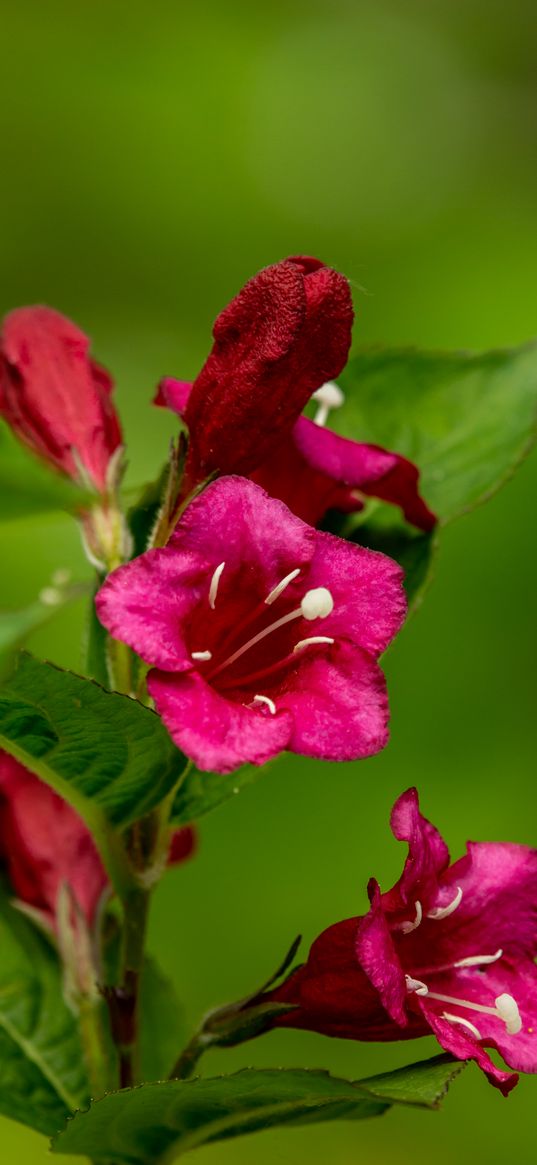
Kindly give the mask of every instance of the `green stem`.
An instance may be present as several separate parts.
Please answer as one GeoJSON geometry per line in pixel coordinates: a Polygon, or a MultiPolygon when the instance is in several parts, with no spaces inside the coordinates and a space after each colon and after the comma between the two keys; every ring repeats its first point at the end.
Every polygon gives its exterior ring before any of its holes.
{"type": "Polygon", "coordinates": [[[128,694],[132,692],[132,657],[130,648],[124,643],[108,635],[107,642],[107,658],[111,684],[114,690],[128,694]]]}
{"type": "Polygon", "coordinates": [[[183,1050],[176,1062],[170,1074],[170,1079],[187,1079],[192,1075],[197,1065],[200,1058],[210,1045],[211,1041],[204,1037],[201,1032],[197,1032],[183,1050]]]}
{"type": "Polygon", "coordinates": [[[80,999],[78,1012],[79,1028],[87,1070],[92,1099],[99,1097],[113,1087],[110,1070],[110,1057],[107,1050],[102,1008],[102,1002],[85,996],[80,999]]]}
{"type": "Polygon", "coordinates": [[[145,939],[150,899],[150,891],[136,885],[122,900],[124,920],[123,929],[122,967],[120,985],[113,993],[111,1003],[112,1034],[119,1052],[120,1076],[120,1087],[130,1087],[138,1081],[139,992],[144,958],[145,939]]]}

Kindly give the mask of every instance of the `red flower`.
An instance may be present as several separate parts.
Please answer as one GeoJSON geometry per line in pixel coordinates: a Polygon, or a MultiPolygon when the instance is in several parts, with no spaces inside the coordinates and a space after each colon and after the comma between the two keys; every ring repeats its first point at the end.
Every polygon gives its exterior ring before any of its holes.
{"type": "Polygon", "coordinates": [[[313,258],[291,258],[264,270],[251,279],[216,320],[212,353],[193,385],[167,377],[160,384],[155,403],[170,408],[183,418],[191,433],[186,474],[186,492],[213,472],[246,474],[308,523],[317,526],[329,508],[352,512],[363,508],[363,495],[371,495],[400,506],[408,520],[425,531],[432,528],[437,520],[418,493],[418,469],[406,458],[377,446],[348,441],[323,427],[330,409],[343,399],[340,389],[329,382],[344,368],[350,347],[353,312],[348,280],[313,258]],[[299,415],[314,392],[321,402],[315,422],[299,415]]]}
{"type": "Polygon", "coordinates": [[[111,400],[113,382],[108,373],[88,356],[89,340],[69,319],[48,307],[39,306],[16,309],[5,318],[0,336],[0,411],[17,436],[37,454],[73,479],[87,479],[100,493],[105,490],[110,462],[122,439],[118,418],[111,400]]]}
{"type": "Polygon", "coordinates": [[[495,1066],[484,1046],[496,1048],[510,1067],[527,1072],[537,1072],[537,850],[512,844],[468,843],[468,853],[451,866],[447,847],[437,830],[420,814],[416,790],[401,795],[392,812],[391,825],[397,839],[408,841],[409,852],[400,880],[384,895],[374,880],[369,884],[370,910],[366,916],[344,920],[326,929],[313,944],[307,961],[270,995],[276,1001],[295,1004],[296,1009],[279,1018],[276,1023],[349,1039],[390,1041],[434,1034],[443,1048],[461,1060],[474,1059],[490,1079],[505,1095],[516,1083],[518,1077],[495,1066]]]}
{"type": "MultiPolygon", "coordinates": [[[[109,887],[106,873],[87,827],[71,807],[52,790],[6,752],[0,752],[0,861],[5,865],[11,886],[18,899],[39,913],[43,921],[51,930],[56,931],[58,898],[62,885],[67,884],[89,927],[93,925],[100,900],[109,887]]],[[[191,828],[176,831],[172,840],[170,862],[179,862],[190,856],[195,847],[195,835],[191,828]]]]}

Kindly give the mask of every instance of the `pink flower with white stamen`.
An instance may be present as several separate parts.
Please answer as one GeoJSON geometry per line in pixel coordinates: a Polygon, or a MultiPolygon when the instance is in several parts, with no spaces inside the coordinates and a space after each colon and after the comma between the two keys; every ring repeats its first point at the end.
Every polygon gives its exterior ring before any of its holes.
{"type": "Polygon", "coordinates": [[[248,479],[227,477],[212,484],[188,506],[167,546],[145,554],[111,574],[96,597],[98,616],[112,634],[130,645],[152,667],[147,684],[156,707],[176,743],[201,769],[228,772],[245,762],[261,764],[285,749],[329,760],[351,760],[378,752],[387,742],[388,709],[384,678],[377,661],[401,625],[406,611],[401,569],[389,558],[312,529],[248,479]]]}

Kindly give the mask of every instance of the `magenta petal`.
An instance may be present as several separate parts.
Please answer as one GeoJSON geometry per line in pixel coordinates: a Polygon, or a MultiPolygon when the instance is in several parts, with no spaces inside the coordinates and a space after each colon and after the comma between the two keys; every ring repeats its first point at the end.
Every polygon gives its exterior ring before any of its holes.
{"type": "Polygon", "coordinates": [[[269,497],[263,489],[247,479],[236,476],[223,477],[206,488],[186,509],[168,545],[171,550],[179,549],[194,552],[212,561],[215,567],[223,560],[227,564],[220,583],[223,590],[233,572],[242,571],[244,579],[250,578],[255,594],[256,584],[268,592],[290,571],[309,562],[313,555],[317,534],[288,510],[284,504],[269,497]]]}
{"type": "Polygon", "coordinates": [[[534,957],[537,953],[537,850],[525,846],[507,843],[468,843],[468,853],[449,869],[450,885],[462,887],[463,895],[461,903],[454,915],[444,921],[445,943],[457,943],[457,932],[460,928],[476,950],[504,947],[519,957],[528,956],[534,957]]]}
{"type": "Polygon", "coordinates": [[[334,609],[328,617],[319,622],[319,633],[337,638],[341,636],[355,640],[368,652],[375,656],[384,651],[402,625],[406,614],[407,605],[402,583],[403,571],[399,565],[383,554],[363,548],[327,533],[317,533],[315,552],[310,568],[309,583],[310,587],[325,586],[331,591],[334,601],[334,609]]]}
{"type": "Polygon", "coordinates": [[[289,746],[294,751],[320,759],[337,761],[358,759],[373,755],[387,744],[389,712],[385,681],[382,671],[366,652],[349,642],[341,641],[328,649],[302,649],[299,655],[299,665],[292,682],[277,693],[272,693],[278,707],[292,711],[294,724],[289,746]]]}
{"type": "Polygon", "coordinates": [[[382,1005],[394,1022],[403,1027],[409,1024],[405,1006],[407,995],[405,976],[394,946],[382,907],[380,890],[376,881],[372,878],[368,888],[371,904],[371,908],[367,915],[359,919],[358,923],[355,949],[358,962],[378,992],[382,1005]]]}
{"type": "Polygon", "coordinates": [[[300,417],[293,429],[293,438],[297,451],[313,470],[324,474],[335,482],[374,497],[379,498],[400,507],[409,522],[426,531],[434,527],[436,518],[419,495],[419,471],[409,460],[380,446],[360,443],[340,436],[329,429],[320,426],[305,417],[300,417]]]}
{"type": "Polygon", "coordinates": [[[158,406],[167,408],[176,413],[182,418],[186,407],[192,386],[192,382],[181,381],[167,376],[160,381],[153,403],[158,406]]]}
{"type": "Polygon", "coordinates": [[[172,676],[153,670],[148,676],[148,689],[173,740],[195,763],[200,770],[228,773],[245,763],[261,765],[287,747],[292,729],[292,719],[289,713],[282,711],[273,716],[267,708],[251,708],[227,699],[214,690],[195,670],[172,676]]]}
{"type": "Polygon", "coordinates": [[[191,552],[171,553],[168,548],[150,551],[111,573],[96,596],[95,605],[99,619],[112,635],[130,646],[147,662],[164,670],[178,671],[191,666],[190,656],[184,642],[183,627],[190,613],[202,596],[207,595],[214,564],[191,552]]]}
{"type": "Polygon", "coordinates": [[[420,1000],[420,1008],[432,1031],[443,1048],[457,1059],[465,1061],[474,1060],[487,1076],[491,1083],[496,1087],[506,1096],[518,1082],[518,1075],[498,1069],[485,1050],[469,1033],[465,1033],[462,1026],[453,1024],[436,1014],[427,1006],[426,1002],[420,1000]]]}
{"type": "MultiPolygon", "coordinates": [[[[449,851],[437,829],[420,813],[417,789],[410,789],[400,796],[392,810],[390,822],[395,839],[408,842],[409,851],[400,880],[390,891],[383,896],[384,910],[396,911],[425,898],[426,905],[433,898],[436,906],[437,880],[449,864],[449,851]]],[[[453,893],[449,893],[449,900],[453,899],[453,893]]],[[[437,938],[442,937],[442,931],[437,938]]]]}

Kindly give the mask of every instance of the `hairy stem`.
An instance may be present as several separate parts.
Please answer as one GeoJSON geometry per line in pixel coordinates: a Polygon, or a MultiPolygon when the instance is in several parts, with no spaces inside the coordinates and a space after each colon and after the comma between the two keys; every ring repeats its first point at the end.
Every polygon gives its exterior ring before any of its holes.
{"type": "Polygon", "coordinates": [[[187,1079],[192,1075],[197,1065],[200,1058],[210,1045],[211,1041],[204,1037],[203,1032],[197,1032],[192,1038],[183,1050],[177,1060],[170,1074],[170,1079],[187,1079]]]}
{"type": "Polygon", "coordinates": [[[120,981],[119,986],[110,989],[107,995],[110,1014],[112,1036],[118,1051],[120,1087],[132,1087],[139,1079],[138,1051],[139,1023],[139,996],[144,957],[145,938],[150,898],[150,891],[136,885],[122,900],[123,910],[123,943],[120,981]]]}
{"type": "Polygon", "coordinates": [[[107,1047],[102,1002],[86,996],[80,999],[78,1012],[79,1028],[88,1075],[90,1090],[92,1099],[99,1097],[114,1086],[114,1082],[111,1076],[110,1058],[107,1047]]]}

